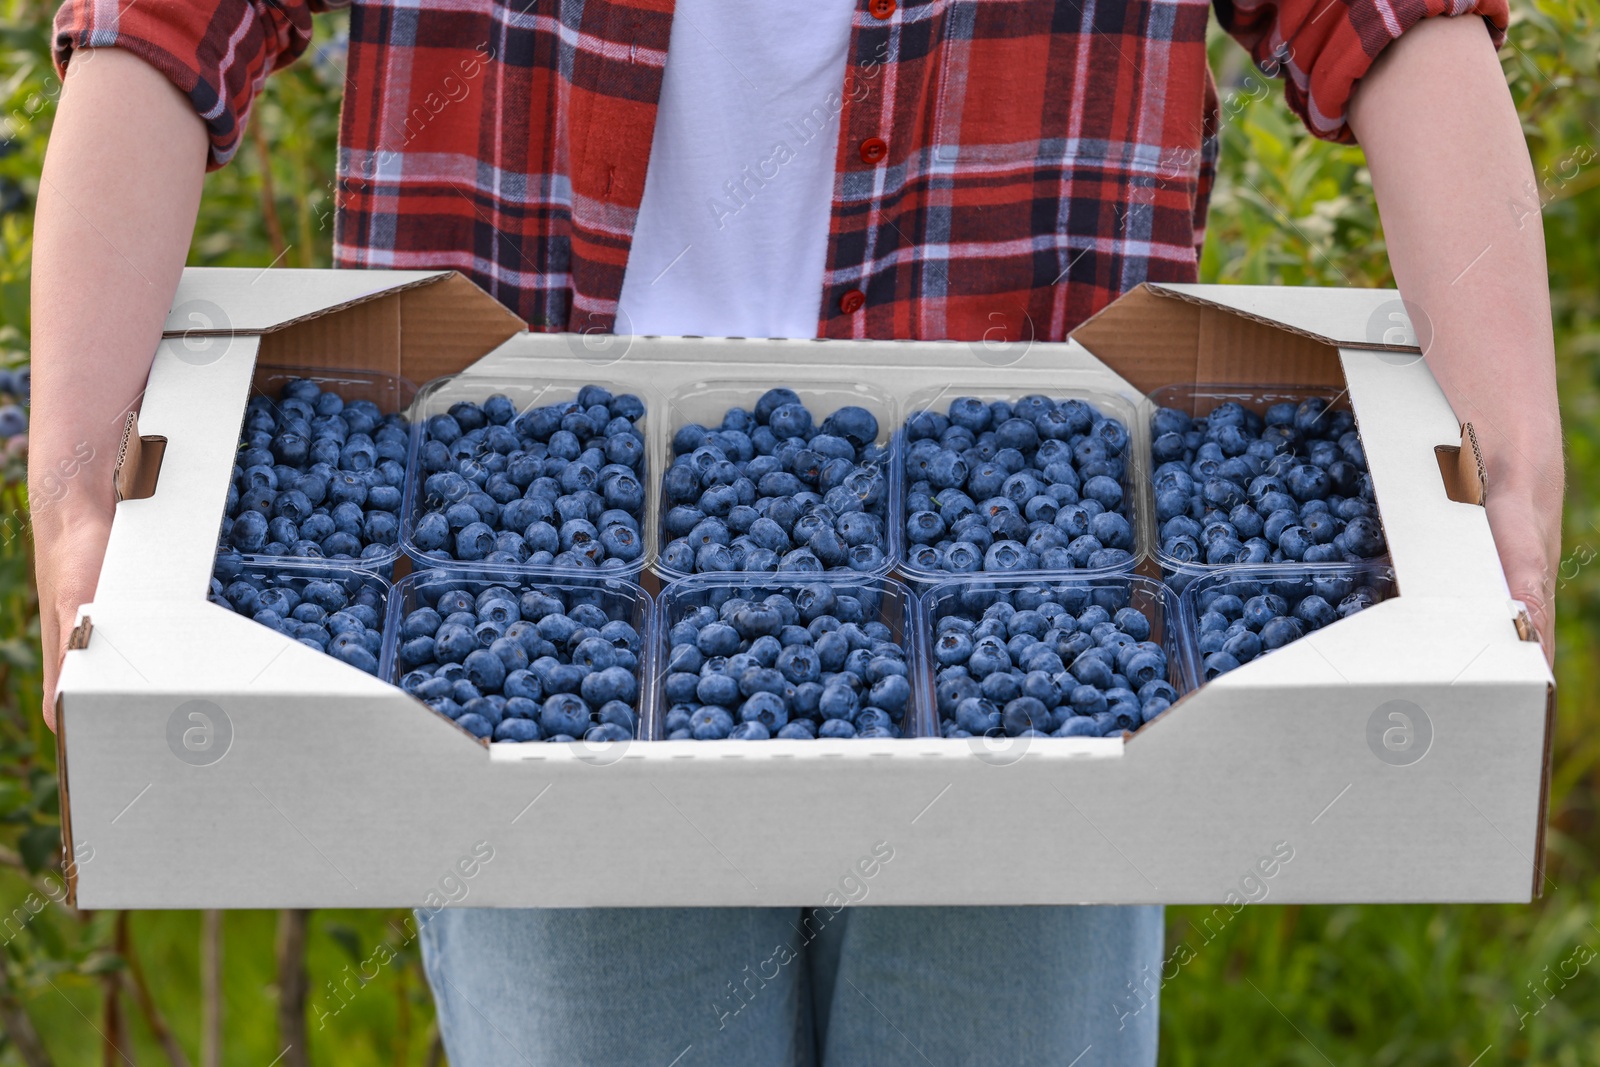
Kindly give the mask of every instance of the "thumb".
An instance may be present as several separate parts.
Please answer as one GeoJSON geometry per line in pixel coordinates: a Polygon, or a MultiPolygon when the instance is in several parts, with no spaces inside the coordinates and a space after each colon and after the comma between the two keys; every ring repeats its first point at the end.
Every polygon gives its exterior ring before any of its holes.
{"type": "Polygon", "coordinates": [[[1488,503],[1489,522],[1511,596],[1522,603],[1539,639],[1548,664],[1553,668],[1555,648],[1554,634],[1556,581],[1560,547],[1560,512],[1559,503],[1552,514],[1545,514],[1529,503],[1515,500],[1497,500],[1492,493],[1488,503]]]}
{"type": "Polygon", "coordinates": [[[56,699],[61,669],[79,609],[93,600],[105,547],[105,531],[92,523],[84,522],[68,534],[57,536],[51,541],[36,540],[36,576],[39,592],[41,649],[43,664],[43,717],[52,730],[56,729],[56,699]]]}

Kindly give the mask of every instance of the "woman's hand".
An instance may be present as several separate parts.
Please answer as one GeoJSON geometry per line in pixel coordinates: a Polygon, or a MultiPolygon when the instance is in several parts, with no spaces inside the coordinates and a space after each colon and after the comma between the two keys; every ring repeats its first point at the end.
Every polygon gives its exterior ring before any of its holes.
{"type": "Polygon", "coordinates": [[[32,387],[29,450],[29,486],[45,673],[44,712],[53,729],[57,677],[78,606],[92,600],[114,513],[113,469],[127,412],[137,407],[183,266],[198,209],[207,151],[206,130],[187,100],[155,69],[129,54],[112,49],[77,52],[71,61],[45,159],[35,220],[32,284],[32,387]]]}
{"type": "Polygon", "coordinates": [[[1486,463],[1488,517],[1511,594],[1525,603],[1553,665],[1554,586],[1560,557],[1563,465],[1548,284],[1538,187],[1517,114],[1484,22],[1477,16],[1427,18],[1388,47],[1363,79],[1351,100],[1349,123],[1365,148],[1384,225],[1391,265],[1418,332],[1429,365],[1462,422],[1473,422],[1486,463]]]}

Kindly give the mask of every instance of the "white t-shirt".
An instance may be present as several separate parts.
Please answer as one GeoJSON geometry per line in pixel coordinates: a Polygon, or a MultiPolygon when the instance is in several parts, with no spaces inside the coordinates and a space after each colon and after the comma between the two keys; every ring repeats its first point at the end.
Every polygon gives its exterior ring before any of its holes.
{"type": "Polygon", "coordinates": [[[761,0],[677,0],[645,187],[619,302],[616,333],[764,337],[814,337],[817,331],[839,129],[839,110],[855,0],[814,0],[801,4],[761,0]]]}

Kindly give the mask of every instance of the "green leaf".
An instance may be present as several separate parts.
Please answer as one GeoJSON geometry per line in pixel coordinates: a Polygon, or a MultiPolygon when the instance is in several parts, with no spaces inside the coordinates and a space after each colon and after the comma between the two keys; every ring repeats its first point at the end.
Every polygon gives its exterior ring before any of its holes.
{"type": "Polygon", "coordinates": [[[343,949],[352,963],[360,965],[364,958],[364,954],[362,942],[356,930],[350,926],[339,922],[328,922],[323,927],[323,932],[343,949]]]}
{"type": "Polygon", "coordinates": [[[36,874],[52,864],[60,854],[61,839],[58,827],[51,825],[33,825],[23,832],[18,843],[18,852],[29,871],[36,874]]]}

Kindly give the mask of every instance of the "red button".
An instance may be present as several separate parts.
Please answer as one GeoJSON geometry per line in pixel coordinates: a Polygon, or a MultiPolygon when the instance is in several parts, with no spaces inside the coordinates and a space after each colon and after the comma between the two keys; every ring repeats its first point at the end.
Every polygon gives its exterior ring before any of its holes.
{"type": "Polygon", "coordinates": [[[863,292],[855,288],[844,293],[841,297],[839,303],[840,310],[845,314],[852,314],[861,309],[865,302],[865,296],[863,292]]]}
{"type": "Polygon", "coordinates": [[[887,144],[883,139],[873,137],[865,140],[860,144],[859,153],[862,161],[869,164],[876,164],[884,159],[887,153],[887,144]]]}
{"type": "Polygon", "coordinates": [[[868,7],[869,12],[876,18],[880,20],[889,18],[895,11],[897,7],[896,0],[870,0],[868,7]]]}

